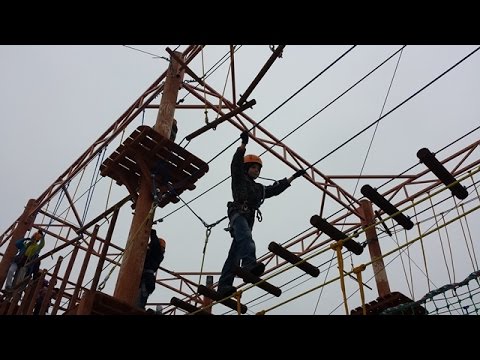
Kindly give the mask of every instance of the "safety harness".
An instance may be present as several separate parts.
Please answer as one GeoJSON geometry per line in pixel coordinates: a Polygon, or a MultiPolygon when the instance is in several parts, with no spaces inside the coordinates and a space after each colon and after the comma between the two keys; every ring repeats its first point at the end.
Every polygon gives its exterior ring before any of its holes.
{"type": "Polygon", "coordinates": [[[231,236],[233,237],[232,229],[231,225],[235,220],[239,216],[253,211],[258,222],[261,222],[263,219],[262,213],[260,207],[263,203],[265,199],[266,192],[265,191],[265,187],[263,184],[259,184],[262,188],[262,197],[259,204],[258,204],[257,208],[253,209],[249,208],[248,203],[247,205],[247,200],[244,200],[243,203],[229,202],[227,204],[229,213],[236,210],[236,211],[231,217],[227,227],[223,230],[230,232],[231,236]]]}

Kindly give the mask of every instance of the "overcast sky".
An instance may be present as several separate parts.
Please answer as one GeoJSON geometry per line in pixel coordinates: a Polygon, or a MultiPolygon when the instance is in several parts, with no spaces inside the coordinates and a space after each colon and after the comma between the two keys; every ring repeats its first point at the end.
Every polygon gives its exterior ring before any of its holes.
{"type": "MultiPolygon", "coordinates": [[[[168,67],[166,45],[117,46],[0,46],[0,115],[2,130],[0,165],[2,169],[0,228],[2,233],[18,218],[28,200],[42,194],[168,67]]],[[[372,141],[362,174],[399,174],[418,163],[417,151],[424,146],[435,152],[479,126],[480,52],[477,52],[422,92],[381,120],[377,128],[373,127],[317,164],[316,168],[328,175],[359,175],[372,141]]],[[[406,99],[477,48],[477,46],[408,46],[376,72],[285,139],[284,143],[309,162],[313,164],[406,99]]],[[[262,125],[277,138],[282,138],[310,118],[401,47],[397,45],[358,46],[272,115],[266,116],[352,46],[311,46],[288,46],[250,96],[258,103],[245,113],[258,122],[266,117],[262,125]]],[[[266,200],[262,207],[263,221],[255,224],[253,235],[257,245],[257,257],[266,254],[269,241],[284,242],[309,228],[309,219],[320,210],[321,191],[300,177],[280,196],[266,200]]],[[[166,256],[162,266],[173,271],[200,271],[206,228],[191,211],[185,207],[156,224],[157,232],[167,240],[166,256]]],[[[185,192],[181,197],[187,202],[229,175],[231,158],[238,143],[239,131],[227,122],[190,142],[186,149],[207,163],[224,149],[230,147],[209,164],[210,171],[197,182],[197,189],[185,192]]],[[[338,282],[274,310],[271,314],[342,314],[341,294],[338,282]]],[[[235,61],[237,97],[244,92],[271,54],[269,45],[242,46],[237,52],[235,61]]],[[[191,208],[209,225],[226,216],[226,203],[231,199],[230,182],[226,181],[191,204],[191,208]]],[[[232,239],[223,229],[228,224],[224,221],[212,229],[205,258],[204,271],[220,272],[232,239]]],[[[316,279],[300,279],[285,288],[282,298],[252,306],[252,313],[314,287],[339,272],[334,265],[328,274],[324,272],[316,279]]],[[[175,114],[179,128],[176,143],[206,123],[203,111],[177,110],[175,114]]],[[[228,50],[228,46],[207,46],[203,54],[196,57],[190,67],[199,75],[211,68],[228,50]]],[[[272,155],[264,154],[262,176],[277,179],[291,175],[294,171],[272,155]]],[[[391,289],[412,296],[398,257],[387,269],[391,289]]],[[[210,86],[231,99],[232,95],[227,63],[206,79],[210,86]]],[[[425,275],[415,267],[423,265],[419,245],[410,248],[415,276],[415,299],[427,293],[425,275]]],[[[105,210],[110,179],[105,178],[101,182],[86,216],[88,220],[105,210]]],[[[438,255],[438,239],[427,239],[432,241],[432,252],[427,255],[433,262],[436,287],[450,282],[438,255]]],[[[131,209],[126,206],[116,227],[114,241],[124,246],[130,226],[131,209]]],[[[457,250],[456,281],[462,280],[475,269],[466,261],[467,253],[457,250]]],[[[385,181],[338,181],[343,188],[360,199],[360,186],[368,183],[376,187],[385,181]]],[[[440,153],[441,160],[479,139],[478,131],[440,153]]],[[[127,129],[125,137],[141,124],[154,125],[157,110],[148,110],[127,129]]],[[[149,301],[169,302],[172,294],[158,286],[149,301]]],[[[369,261],[368,251],[360,256],[345,260],[346,269],[369,261]]],[[[181,207],[180,203],[157,209],[155,218],[160,218],[181,207]]],[[[330,250],[311,262],[318,266],[329,262],[333,254],[330,250]]],[[[369,302],[377,297],[374,280],[369,280],[366,296],[369,302]]],[[[260,154],[264,150],[251,140],[246,152],[260,154]]],[[[125,197],[127,190],[114,184],[115,199],[125,197]]],[[[293,268],[290,276],[273,283],[282,284],[302,273],[293,268]]],[[[121,142],[118,138],[105,152],[108,157],[121,142]]],[[[354,294],[349,308],[360,306],[359,294],[354,294]]],[[[470,222],[471,232],[478,235],[479,224],[470,222]]],[[[381,249],[394,246],[392,239],[386,239],[381,249]]],[[[336,209],[328,203],[324,213],[332,214],[336,209]]],[[[226,308],[216,305],[214,313],[224,313],[226,308]]],[[[356,284],[350,280],[349,292],[356,290],[356,284]]],[[[110,280],[108,290],[114,289],[114,280],[110,280]]],[[[216,117],[210,110],[209,121],[216,117]]],[[[411,173],[425,169],[418,166],[411,173]]],[[[188,93],[180,90],[179,97],[188,93]]]]}

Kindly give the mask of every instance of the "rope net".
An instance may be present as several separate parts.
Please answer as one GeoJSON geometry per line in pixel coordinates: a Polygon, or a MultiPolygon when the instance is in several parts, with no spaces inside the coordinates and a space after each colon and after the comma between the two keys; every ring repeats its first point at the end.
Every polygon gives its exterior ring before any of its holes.
{"type": "Polygon", "coordinates": [[[380,313],[382,315],[403,315],[412,314],[414,307],[423,306],[426,310],[428,315],[462,315],[479,314],[480,304],[480,284],[479,280],[480,274],[480,270],[473,272],[461,282],[448,284],[429,292],[423,296],[420,300],[396,306],[385,310],[380,313]]]}

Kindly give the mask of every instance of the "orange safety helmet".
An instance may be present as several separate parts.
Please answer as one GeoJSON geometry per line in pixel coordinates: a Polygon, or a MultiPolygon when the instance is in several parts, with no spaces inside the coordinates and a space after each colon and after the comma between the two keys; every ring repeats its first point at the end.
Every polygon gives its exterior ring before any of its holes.
{"type": "Polygon", "coordinates": [[[160,238],[159,237],[160,246],[165,249],[166,247],[166,241],[164,239],[160,238]]]}
{"type": "Polygon", "coordinates": [[[259,164],[262,168],[263,164],[261,159],[259,156],[251,154],[244,156],[244,164],[255,163],[259,164]]]}
{"type": "Polygon", "coordinates": [[[31,238],[36,241],[37,241],[41,240],[43,236],[43,232],[41,230],[37,230],[39,231],[35,232],[31,238]]]}

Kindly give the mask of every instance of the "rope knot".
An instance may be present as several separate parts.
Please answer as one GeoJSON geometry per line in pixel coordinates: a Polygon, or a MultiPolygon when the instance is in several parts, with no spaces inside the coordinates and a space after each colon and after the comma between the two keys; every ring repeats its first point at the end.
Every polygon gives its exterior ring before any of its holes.
{"type": "Polygon", "coordinates": [[[364,264],[362,264],[358,266],[353,269],[352,271],[356,274],[360,273],[366,269],[366,265],[364,264]]]}

